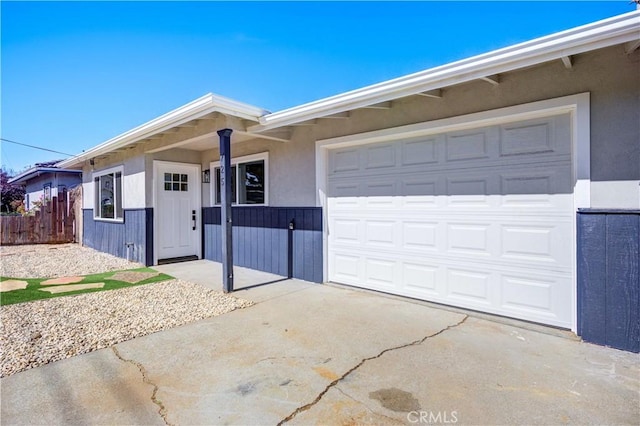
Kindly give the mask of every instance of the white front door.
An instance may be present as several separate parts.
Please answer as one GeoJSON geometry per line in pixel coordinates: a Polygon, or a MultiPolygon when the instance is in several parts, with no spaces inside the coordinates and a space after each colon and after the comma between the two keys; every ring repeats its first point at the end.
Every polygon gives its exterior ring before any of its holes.
{"type": "Polygon", "coordinates": [[[200,256],[201,226],[200,177],[200,165],[155,161],[155,192],[156,196],[155,211],[156,216],[155,227],[157,260],[189,256],[200,256]]]}

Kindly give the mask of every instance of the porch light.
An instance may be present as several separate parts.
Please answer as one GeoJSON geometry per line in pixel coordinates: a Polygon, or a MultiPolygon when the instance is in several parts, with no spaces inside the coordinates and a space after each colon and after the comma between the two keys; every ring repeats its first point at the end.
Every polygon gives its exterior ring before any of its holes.
{"type": "Polygon", "coordinates": [[[202,182],[205,183],[210,183],[210,169],[207,169],[202,172],[202,182]]]}

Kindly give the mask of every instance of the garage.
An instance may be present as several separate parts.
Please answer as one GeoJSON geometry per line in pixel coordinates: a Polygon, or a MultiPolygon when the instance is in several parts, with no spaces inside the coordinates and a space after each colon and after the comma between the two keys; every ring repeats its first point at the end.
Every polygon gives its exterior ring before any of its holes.
{"type": "Polygon", "coordinates": [[[329,281],[525,320],[568,328],[572,325],[574,290],[573,266],[574,216],[572,158],[572,113],[557,113],[553,115],[521,118],[482,124],[464,123],[419,135],[393,134],[374,144],[365,138],[329,147],[326,154],[327,268],[329,281]]]}

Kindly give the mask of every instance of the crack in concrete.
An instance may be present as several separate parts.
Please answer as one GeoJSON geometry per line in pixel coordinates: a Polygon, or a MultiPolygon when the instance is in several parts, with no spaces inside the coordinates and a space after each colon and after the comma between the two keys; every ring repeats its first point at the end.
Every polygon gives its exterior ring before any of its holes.
{"type": "Polygon", "coordinates": [[[174,426],[167,420],[168,411],[162,402],[162,401],[157,398],[157,394],[159,387],[154,383],[149,380],[148,375],[146,370],[142,364],[134,360],[128,359],[123,358],[117,349],[115,345],[110,347],[111,348],[116,357],[125,363],[129,363],[136,366],[139,370],[142,376],[143,382],[146,384],[153,386],[153,391],[151,397],[152,402],[159,407],[158,413],[161,417],[167,426],[174,426]]]}
{"type": "Polygon", "coordinates": [[[415,341],[394,347],[385,349],[376,355],[363,359],[357,364],[341,376],[327,385],[323,391],[319,393],[317,397],[311,402],[299,407],[278,423],[277,426],[281,426],[290,421],[299,414],[310,409],[320,401],[328,391],[368,361],[380,358],[385,353],[424,343],[427,339],[435,337],[453,328],[455,328],[463,324],[470,316],[465,315],[462,320],[452,325],[446,327],[433,334],[424,337],[415,341]]]}

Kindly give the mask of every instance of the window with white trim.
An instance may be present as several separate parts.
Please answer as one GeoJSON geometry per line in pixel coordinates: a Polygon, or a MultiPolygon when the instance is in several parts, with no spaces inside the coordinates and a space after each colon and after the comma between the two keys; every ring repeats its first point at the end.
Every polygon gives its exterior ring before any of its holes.
{"type": "Polygon", "coordinates": [[[51,183],[47,183],[43,185],[43,202],[48,202],[52,200],[52,187],[51,183]]]}
{"type": "MultiPolygon", "coordinates": [[[[268,205],[268,152],[236,158],[231,159],[231,175],[232,197],[232,204],[241,205],[268,205]]],[[[212,187],[212,197],[213,203],[219,205],[221,202],[221,187],[220,162],[215,162],[210,164],[213,172],[212,187]]]]}
{"type": "Polygon", "coordinates": [[[123,167],[118,167],[93,173],[94,187],[94,218],[99,219],[123,221],[122,195],[122,181],[123,167]]]}

